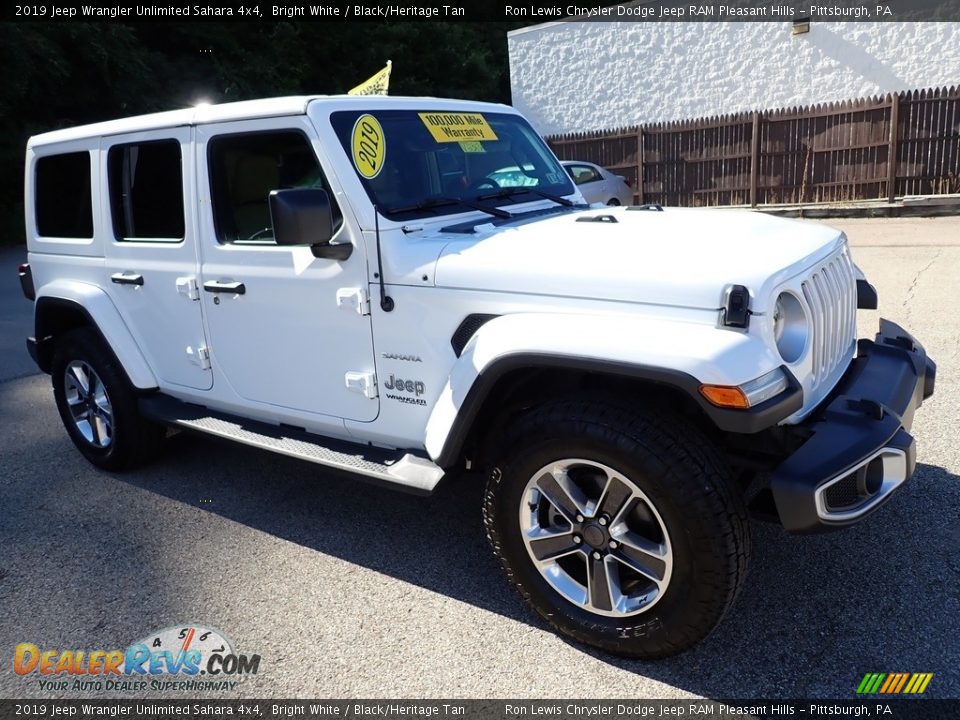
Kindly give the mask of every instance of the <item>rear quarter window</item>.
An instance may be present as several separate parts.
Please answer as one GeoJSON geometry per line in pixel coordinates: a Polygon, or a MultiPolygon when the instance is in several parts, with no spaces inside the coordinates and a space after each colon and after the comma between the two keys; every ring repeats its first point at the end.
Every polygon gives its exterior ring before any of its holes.
{"type": "Polygon", "coordinates": [[[93,238],[93,225],[91,191],[90,154],[85,151],[39,157],[35,163],[34,204],[37,232],[39,236],[87,239],[93,238]]]}

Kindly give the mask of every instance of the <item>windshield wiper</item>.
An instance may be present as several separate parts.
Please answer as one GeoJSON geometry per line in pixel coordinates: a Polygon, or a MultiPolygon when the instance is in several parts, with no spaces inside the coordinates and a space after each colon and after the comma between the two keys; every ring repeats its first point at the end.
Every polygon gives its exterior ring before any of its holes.
{"type": "Polygon", "coordinates": [[[514,217],[510,212],[496,208],[488,207],[470,200],[448,197],[430,197],[410,205],[383,209],[385,214],[396,214],[421,210],[428,210],[440,207],[460,205],[484,212],[496,217],[506,219],[514,217]]]}
{"type": "Polygon", "coordinates": [[[476,196],[478,200],[509,198],[516,195],[529,193],[534,194],[564,206],[570,207],[575,204],[569,199],[542,191],[534,188],[526,187],[515,187],[513,188],[504,188],[495,192],[483,194],[476,196]]]}

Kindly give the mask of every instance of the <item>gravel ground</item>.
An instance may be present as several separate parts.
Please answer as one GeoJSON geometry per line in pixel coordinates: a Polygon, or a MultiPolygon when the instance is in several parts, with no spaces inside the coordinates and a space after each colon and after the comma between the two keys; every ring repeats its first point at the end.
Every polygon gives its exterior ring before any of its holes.
{"type": "MultiPolygon", "coordinates": [[[[164,462],[132,474],[118,475],[94,470],[76,453],[59,423],[47,376],[37,374],[21,344],[30,327],[30,308],[12,275],[23,251],[0,252],[0,544],[0,697],[79,697],[73,690],[50,693],[12,671],[13,647],[22,641],[59,649],[122,648],[157,629],[195,621],[224,630],[241,652],[262,654],[260,674],[246,677],[228,697],[679,697],[849,698],[865,671],[933,672],[926,696],[960,698],[960,451],[957,368],[960,363],[960,218],[830,221],[849,233],[856,259],[879,291],[881,312],[914,332],[939,364],[937,393],[920,411],[915,425],[920,461],[915,479],[885,508],[854,528],[825,536],[791,537],[768,525],[754,525],[755,552],[748,580],[734,609],[712,637],[677,659],[646,663],[620,660],[573,646],[545,629],[510,590],[487,548],[479,519],[481,484],[476,477],[446,486],[433,498],[419,499],[381,489],[290,459],[183,433],[171,440],[164,462]]],[[[861,334],[873,334],[877,312],[862,312],[861,334]]]]}

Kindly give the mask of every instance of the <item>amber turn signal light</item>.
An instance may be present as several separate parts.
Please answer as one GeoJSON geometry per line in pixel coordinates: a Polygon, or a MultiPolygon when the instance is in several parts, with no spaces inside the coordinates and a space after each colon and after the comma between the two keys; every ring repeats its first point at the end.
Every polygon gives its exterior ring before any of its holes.
{"type": "Polygon", "coordinates": [[[711,385],[701,385],[699,389],[700,393],[712,404],[719,407],[742,409],[746,409],[750,407],[749,401],[743,391],[738,387],[711,385]]]}

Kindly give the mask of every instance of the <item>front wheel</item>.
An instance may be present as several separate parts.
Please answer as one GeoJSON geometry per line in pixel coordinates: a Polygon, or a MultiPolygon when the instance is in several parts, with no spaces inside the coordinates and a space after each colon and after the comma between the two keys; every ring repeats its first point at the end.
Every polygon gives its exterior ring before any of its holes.
{"type": "Polygon", "coordinates": [[[531,411],[507,432],[504,454],[491,475],[485,495],[484,514],[489,539],[507,575],[533,609],[564,635],[598,648],[627,657],[656,658],[676,654],[705,638],[732,604],[745,575],[750,541],[746,511],[721,457],[703,434],[664,413],[633,410],[597,400],[557,402],[531,411]]]}

